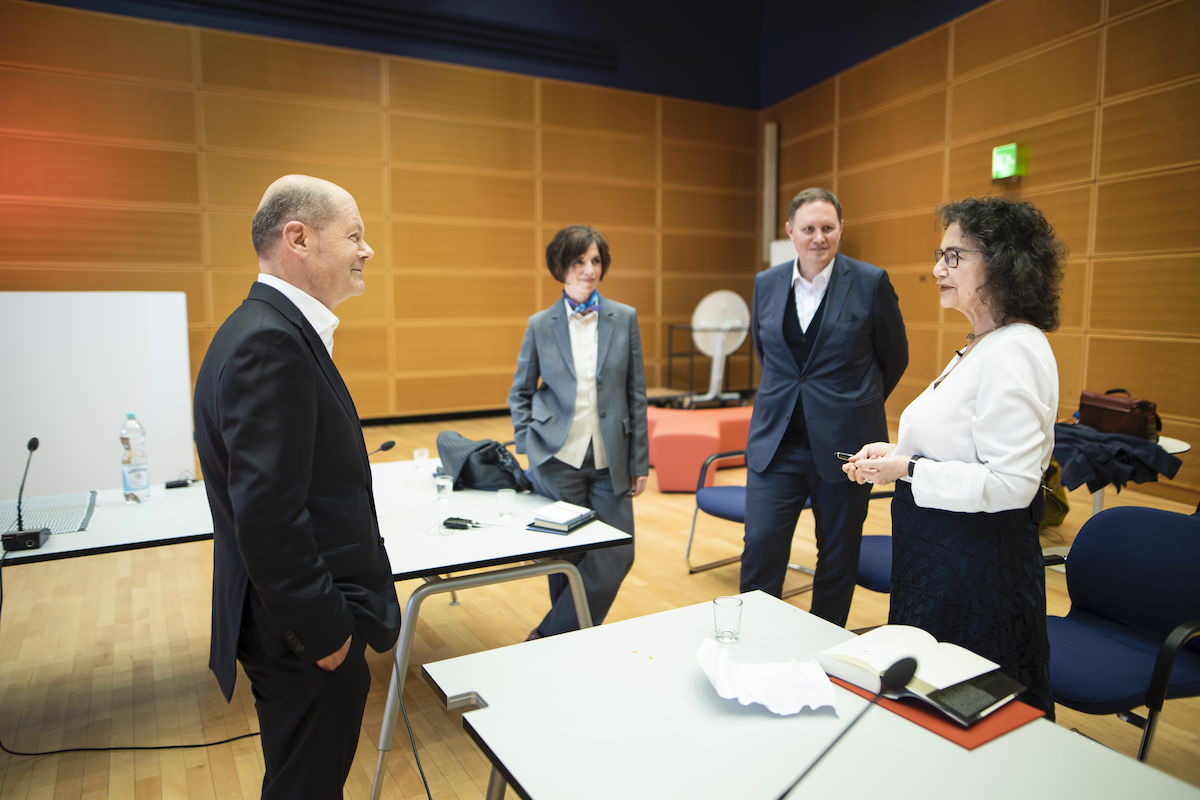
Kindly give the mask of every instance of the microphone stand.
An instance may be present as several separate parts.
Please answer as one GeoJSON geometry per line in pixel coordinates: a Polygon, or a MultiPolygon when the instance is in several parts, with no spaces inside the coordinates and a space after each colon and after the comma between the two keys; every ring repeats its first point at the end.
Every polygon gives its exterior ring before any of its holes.
{"type": "Polygon", "coordinates": [[[39,440],[35,437],[29,440],[27,447],[29,454],[19,490],[17,501],[17,529],[4,534],[0,537],[4,551],[36,549],[40,548],[51,534],[50,528],[42,528],[29,531],[25,531],[23,521],[23,492],[33,452],[39,448],[39,440]]]}

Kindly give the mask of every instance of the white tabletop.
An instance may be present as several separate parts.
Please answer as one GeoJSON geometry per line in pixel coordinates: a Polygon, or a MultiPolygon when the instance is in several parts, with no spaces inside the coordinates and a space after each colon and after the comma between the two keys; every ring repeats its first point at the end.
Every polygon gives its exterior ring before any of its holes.
{"type": "MultiPolygon", "coordinates": [[[[524,526],[532,521],[534,511],[551,501],[533,493],[516,494],[516,514],[504,520],[498,514],[497,493],[472,490],[454,492],[449,503],[438,503],[432,474],[439,462],[434,458],[420,467],[410,460],[373,465],[373,483],[381,532],[384,536],[395,579],[400,580],[503,564],[624,543],[633,537],[597,521],[564,536],[526,531],[524,526]],[[442,520],[452,516],[503,525],[437,535],[442,520]]],[[[203,482],[183,488],[166,490],[161,484],[152,486],[149,500],[142,504],[126,504],[122,490],[99,491],[89,530],[53,535],[41,549],[9,552],[5,563],[41,561],[202,540],[212,538],[213,523],[203,482]]]]}
{"type": "MultiPolygon", "coordinates": [[[[867,702],[839,687],[840,719],[829,708],[785,717],[718,697],[694,659],[701,640],[712,635],[712,604],[707,603],[425,665],[426,679],[448,699],[475,692],[488,707],[466,713],[463,725],[521,796],[539,800],[605,798],[728,798],[774,800],[867,702]]],[[[1041,719],[970,752],[883,709],[873,709],[790,797],[853,797],[920,798],[959,796],[1000,798],[1117,796],[1199,798],[1199,790],[1041,719]]],[[[736,661],[751,663],[803,660],[853,634],[757,591],[744,596],[741,640],[731,647],[736,661]]]]}

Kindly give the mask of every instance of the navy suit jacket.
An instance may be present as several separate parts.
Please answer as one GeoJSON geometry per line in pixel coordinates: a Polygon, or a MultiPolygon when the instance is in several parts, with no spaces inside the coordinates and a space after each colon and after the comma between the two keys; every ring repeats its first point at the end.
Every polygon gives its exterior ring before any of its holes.
{"type": "Polygon", "coordinates": [[[855,452],[869,442],[888,440],[884,401],[897,384],[908,363],[908,345],[898,299],[884,270],[839,254],[835,257],[820,328],[804,368],[801,372],[784,337],[784,316],[790,293],[793,261],[777,265],[759,274],[755,282],[751,327],[754,345],[763,370],[756,395],[746,454],[749,468],[763,473],[772,461],[788,427],[798,396],[802,395],[805,421],[816,467],[823,480],[846,480],[835,452],[855,452]]]}
{"type": "MultiPolygon", "coordinates": [[[[508,401],[512,415],[517,453],[528,454],[531,467],[544,463],[564,446],[574,416],[577,385],[566,304],[560,298],[549,308],[530,317],[508,401]]],[[[602,437],[614,490],[619,495],[631,491],[631,478],[648,475],[647,401],[643,359],[636,311],[631,307],[600,296],[601,309],[597,323],[597,399],[602,437]]]]}
{"type": "Polygon", "coordinates": [[[352,399],[318,335],[293,303],[271,286],[255,282],[246,301],[225,321],[210,345],[198,375],[194,402],[195,438],[214,522],[213,614],[210,664],[228,700],[234,688],[238,640],[247,596],[265,652],[278,657],[290,651],[309,665],[337,651],[355,630],[377,651],[389,649],[398,637],[400,614],[390,564],[377,523],[370,470],[361,427],[352,399]]]}

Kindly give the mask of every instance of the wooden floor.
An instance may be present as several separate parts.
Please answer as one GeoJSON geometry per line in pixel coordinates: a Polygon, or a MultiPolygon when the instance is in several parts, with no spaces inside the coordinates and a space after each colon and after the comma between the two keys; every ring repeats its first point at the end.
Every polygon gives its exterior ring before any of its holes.
{"type": "MultiPolygon", "coordinates": [[[[0,624],[0,736],[9,749],[36,751],[67,747],[181,744],[218,740],[258,729],[247,681],[240,680],[232,704],[226,704],[207,666],[211,577],[211,542],[4,568],[4,602],[0,624]]],[[[484,797],[490,767],[461,729],[460,712],[445,712],[418,675],[422,663],[521,642],[549,607],[543,580],[531,580],[461,592],[458,606],[449,605],[448,595],[435,596],[422,610],[404,697],[434,799],[484,797]]],[[[258,741],[253,738],[205,749],[28,757],[0,755],[0,798],[233,799],[258,797],[263,767],[258,741]]],[[[639,616],[738,592],[738,566],[732,565],[689,577],[682,557],[694,501],[691,495],[658,493],[652,475],[648,492],[636,501],[637,560],[610,614],[609,622],[639,616]]],[[[1154,766],[1200,787],[1200,701],[1171,701],[1162,717],[1151,761],[1154,766]]],[[[398,447],[374,458],[409,458],[413,447],[435,448],[436,431],[449,426],[470,438],[510,438],[506,417],[453,422],[366,428],[368,447],[395,438],[398,447]]],[[[354,769],[346,787],[347,798],[368,798],[375,765],[375,746],[388,685],[389,655],[368,652],[374,678],[354,769]]],[[[1059,707],[1059,724],[1077,729],[1125,754],[1135,753],[1140,731],[1113,718],[1088,717],[1059,707]]],[[[402,726],[389,765],[384,798],[425,797],[402,726]]],[[[705,519],[697,556],[706,559],[740,552],[741,527],[705,519]]],[[[888,597],[859,588],[850,617],[852,628],[886,621],[888,597]]],[[[1131,491],[1107,494],[1107,505],[1143,505],[1190,513],[1195,508],[1131,491]]],[[[1078,491],[1060,534],[1068,543],[1091,512],[1090,496],[1078,491]]],[[[1063,575],[1047,572],[1050,613],[1063,615],[1069,607],[1063,575]]],[[[811,564],[815,557],[809,514],[799,525],[793,560],[811,564]]],[[[866,533],[890,532],[887,502],[872,503],[866,533]]],[[[744,470],[725,470],[720,482],[743,482],[744,470]]],[[[409,581],[397,586],[402,603],[417,585],[409,581]]],[[[789,601],[807,609],[807,594],[789,601]]]]}

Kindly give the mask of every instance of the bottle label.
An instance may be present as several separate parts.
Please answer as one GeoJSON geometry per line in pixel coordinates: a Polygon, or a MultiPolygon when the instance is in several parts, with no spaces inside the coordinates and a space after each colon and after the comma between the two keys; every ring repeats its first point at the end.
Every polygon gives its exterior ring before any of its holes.
{"type": "Polygon", "coordinates": [[[148,472],[147,465],[122,465],[122,472],[124,491],[129,492],[146,490],[148,487],[148,472]]]}

